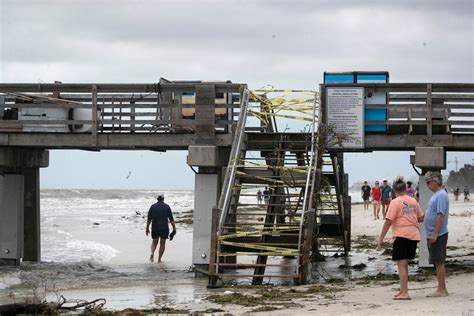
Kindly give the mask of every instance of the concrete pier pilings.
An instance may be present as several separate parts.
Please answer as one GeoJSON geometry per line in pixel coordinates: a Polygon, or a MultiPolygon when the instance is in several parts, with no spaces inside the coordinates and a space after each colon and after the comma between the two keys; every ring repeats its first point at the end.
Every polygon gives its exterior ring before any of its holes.
{"type": "Polygon", "coordinates": [[[22,261],[33,261],[37,262],[41,260],[40,227],[40,191],[39,168],[47,167],[49,163],[49,152],[46,150],[5,147],[0,148],[0,264],[17,265],[22,261]]]}

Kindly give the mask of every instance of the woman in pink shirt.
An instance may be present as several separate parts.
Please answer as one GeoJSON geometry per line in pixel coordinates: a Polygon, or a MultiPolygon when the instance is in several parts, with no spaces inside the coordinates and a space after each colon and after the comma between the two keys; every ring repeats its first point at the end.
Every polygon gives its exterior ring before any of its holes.
{"type": "Polygon", "coordinates": [[[406,194],[411,197],[415,197],[415,190],[412,186],[412,182],[410,181],[406,181],[407,185],[406,194]]]}
{"type": "Polygon", "coordinates": [[[423,221],[424,214],[416,200],[406,194],[407,185],[402,177],[397,177],[393,182],[393,189],[397,197],[391,202],[386,215],[384,224],[378,242],[377,248],[379,251],[382,247],[383,241],[390,227],[392,228],[393,248],[392,260],[397,261],[400,280],[400,291],[394,296],[393,300],[409,300],[408,289],[408,260],[414,259],[416,252],[417,244],[420,240],[420,233],[419,222],[423,221]]]}

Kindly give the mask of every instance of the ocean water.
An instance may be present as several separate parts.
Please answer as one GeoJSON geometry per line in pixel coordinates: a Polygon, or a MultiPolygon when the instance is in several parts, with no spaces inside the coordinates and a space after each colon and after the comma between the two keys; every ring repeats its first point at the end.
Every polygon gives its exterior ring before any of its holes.
{"type": "MultiPolygon", "coordinates": [[[[107,308],[115,308],[156,306],[161,293],[172,291],[167,285],[182,289],[187,300],[192,300],[195,292],[201,296],[206,282],[195,280],[190,267],[192,263],[192,224],[177,224],[177,234],[172,242],[168,240],[163,264],[149,263],[151,237],[145,235],[146,217],[150,205],[156,202],[157,191],[165,194],[165,202],[171,206],[174,216],[179,218],[180,214],[192,210],[194,201],[193,191],[115,190],[41,190],[41,263],[24,262],[18,267],[0,267],[0,305],[24,300],[31,300],[32,296],[44,298],[50,301],[56,301],[56,294],[61,293],[68,298],[87,299],[94,299],[98,296],[107,298],[107,308]]],[[[182,295],[178,295],[173,299],[169,299],[166,303],[183,301],[182,295]]]]}
{"type": "MultiPolygon", "coordinates": [[[[41,190],[41,231],[42,261],[49,262],[76,262],[85,261],[97,263],[114,263],[114,258],[120,254],[121,250],[117,248],[117,244],[120,239],[131,238],[123,235],[134,235],[144,231],[146,220],[146,215],[151,204],[156,202],[157,191],[145,190],[41,190]]],[[[175,216],[193,209],[193,191],[158,191],[165,194],[165,202],[169,204],[175,216]]]]}

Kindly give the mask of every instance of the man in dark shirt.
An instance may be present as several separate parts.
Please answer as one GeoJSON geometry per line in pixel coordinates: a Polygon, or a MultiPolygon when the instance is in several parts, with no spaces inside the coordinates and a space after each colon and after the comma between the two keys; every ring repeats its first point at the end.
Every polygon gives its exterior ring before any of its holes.
{"type": "Polygon", "coordinates": [[[364,210],[368,210],[370,201],[371,192],[371,188],[368,184],[367,181],[364,181],[364,184],[361,189],[362,193],[362,197],[364,205],[364,210]]]}
{"type": "Polygon", "coordinates": [[[159,194],[157,198],[158,202],[152,205],[149,210],[148,214],[146,230],[147,237],[150,232],[149,228],[151,223],[152,225],[151,235],[152,239],[150,261],[153,262],[154,258],[154,254],[158,244],[158,239],[160,243],[158,263],[160,263],[165,250],[166,239],[169,237],[169,232],[168,219],[173,227],[173,237],[176,232],[176,228],[174,219],[172,213],[171,209],[168,204],[164,203],[164,194],[159,194]]]}

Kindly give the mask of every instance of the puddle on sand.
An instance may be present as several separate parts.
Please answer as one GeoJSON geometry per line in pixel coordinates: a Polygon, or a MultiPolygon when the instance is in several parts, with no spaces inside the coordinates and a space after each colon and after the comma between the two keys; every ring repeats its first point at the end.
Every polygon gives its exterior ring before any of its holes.
{"type": "MultiPolygon", "coordinates": [[[[380,273],[389,275],[398,273],[396,263],[392,261],[390,256],[380,255],[380,252],[373,250],[363,250],[359,251],[354,251],[350,252],[348,257],[339,256],[325,257],[324,261],[316,263],[313,263],[311,273],[312,283],[318,283],[325,282],[332,279],[341,279],[345,280],[361,278],[368,276],[374,276],[380,273]]],[[[412,274],[417,273],[418,269],[418,264],[409,264],[409,273],[412,274]]]]}

